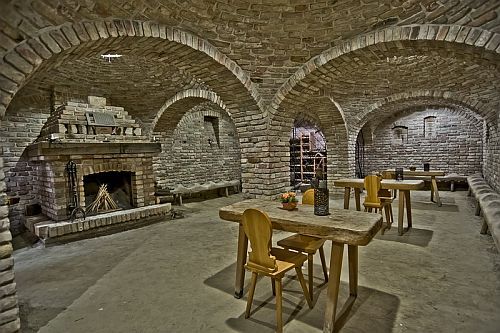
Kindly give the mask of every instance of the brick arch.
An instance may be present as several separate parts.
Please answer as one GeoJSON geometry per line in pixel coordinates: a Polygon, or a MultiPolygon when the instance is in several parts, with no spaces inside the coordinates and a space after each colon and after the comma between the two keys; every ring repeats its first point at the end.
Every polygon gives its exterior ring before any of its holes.
{"type": "Polygon", "coordinates": [[[109,161],[101,163],[91,166],[87,166],[82,168],[82,180],[84,175],[85,176],[97,173],[110,172],[114,171],[119,172],[125,171],[130,172],[137,172],[137,167],[135,164],[131,163],[125,165],[118,160],[112,160],[114,161],[109,161]]]}
{"type": "Polygon", "coordinates": [[[337,59],[354,51],[372,47],[380,47],[380,52],[392,48],[402,51],[400,43],[406,41],[424,41],[429,48],[435,48],[435,43],[446,43],[464,46],[481,51],[481,56],[489,56],[484,51],[499,54],[500,50],[498,46],[499,34],[487,30],[465,26],[451,25],[422,24],[424,25],[399,26],[390,27],[357,36],[325,51],[307,62],[298,70],[279,88],[270,104],[269,113],[277,113],[283,101],[287,99],[296,99],[305,95],[315,95],[320,88],[309,82],[321,82],[322,87],[327,85],[333,78],[323,74],[329,69],[321,69],[332,63],[337,59]]]}
{"type": "Polygon", "coordinates": [[[374,110],[359,132],[370,139],[364,142],[369,148],[364,171],[369,172],[378,170],[385,165],[390,165],[391,161],[400,161],[396,163],[414,163],[429,158],[437,162],[443,171],[465,175],[480,171],[485,162],[485,145],[487,141],[487,120],[475,112],[472,106],[449,99],[425,94],[424,96],[399,98],[394,97],[374,110]],[[436,137],[428,137],[424,135],[426,125],[424,125],[425,117],[437,117],[441,127],[444,116],[449,118],[443,121],[447,128],[453,128],[453,132],[449,132],[446,128],[440,128],[436,137]],[[390,129],[396,127],[404,127],[408,129],[409,140],[401,145],[393,146],[390,129]],[[393,155],[380,154],[389,147],[393,155]],[[460,145],[452,143],[459,137],[460,145]],[[467,133],[467,138],[458,135],[462,133],[467,133]],[[435,156],[442,156],[441,160],[435,156]]]}
{"type": "Polygon", "coordinates": [[[478,109],[482,106],[482,102],[471,101],[467,96],[450,92],[444,92],[433,90],[418,90],[409,92],[394,94],[387,97],[382,101],[374,103],[362,112],[362,117],[356,125],[357,128],[362,128],[371,123],[371,127],[375,127],[386,119],[396,114],[400,113],[402,109],[415,111],[415,108],[419,108],[427,106],[443,107],[447,107],[451,109],[460,109],[467,118],[475,123],[484,121],[484,117],[479,113],[478,109]]]}
{"type": "MultiPolygon", "coordinates": [[[[270,115],[270,120],[271,124],[269,132],[271,136],[276,138],[276,141],[272,148],[275,156],[281,156],[289,152],[288,142],[289,130],[293,127],[294,119],[299,116],[305,113],[308,119],[314,119],[317,126],[321,129],[325,136],[327,147],[328,178],[331,183],[329,187],[333,189],[333,180],[341,175],[346,177],[350,172],[349,161],[354,158],[347,149],[349,140],[349,131],[345,121],[343,111],[341,107],[332,97],[327,95],[320,91],[318,95],[309,99],[301,105],[289,104],[285,101],[281,114],[270,115]]],[[[275,170],[275,174],[284,175],[281,177],[274,177],[275,187],[278,192],[288,186],[289,178],[289,166],[285,165],[275,170]]]]}
{"type": "MultiPolygon", "coordinates": [[[[0,97],[0,119],[2,119],[10,102],[14,96],[29,80],[32,75],[49,63],[55,65],[62,59],[69,57],[72,51],[84,51],[91,50],[96,53],[99,47],[104,48],[111,44],[113,40],[120,42],[127,38],[142,38],[149,39],[158,45],[161,40],[183,45],[205,55],[231,75],[226,75],[224,85],[218,88],[226,88],[225,93],[236,106],[239,102],[244,103],[247,108],[259,110],[257,103],[260,99],[257,91],[249,76],[234,62],[207,41],[185,31],[152,22],[146,22],[127,20],[107,20],[103,21],[89,21],[72,24],[65,24],[44,29],[38,36],[21,42],[4,55],[5,61],[0,64],[0,70],[9,80],[5,80],[0,83],[2,90],[7,92],[0,97]]],[[[198,74],[205,73],[208,81],[212,77],[200,69],[198,74]]],[[[142,44],[136,47],[142,48],[142,44]]]]}
{"type": "Polygon", "coordinates": [[[189,89],[180,92],[168,99],[156,114],[151,123],[149,132],[165,132],[172,133],[175,128],[184,115],[188,111],[198,104],[209,101],[217,105],[231,117],[231,113],[228,108],[219,96],[215,93],[211,91],[200,89],[189,89]]]}
{"type": "MultiPolygon", "coordinates": [[[[193,114],[189,113],[185,113],[182,117],[178,124],[179,125],[187,123],[191,123],[192,121],[196,120],[196,116],[193,114]]],[[[220,113],[211,109],[213,110],[204,110],[200,113],[204,116],[209,116],[216,117],[220,115],[220,113]]],[[[201,106],[211,104],[211,101],[204,100],[201,104],[197,104],[201,106]]],[[[231,115],[219,105],[218,105],[220,109],[224,113],[229,116],[231,115]]],[[[190,111],[193,109],[189,110],[190,111]]]]}

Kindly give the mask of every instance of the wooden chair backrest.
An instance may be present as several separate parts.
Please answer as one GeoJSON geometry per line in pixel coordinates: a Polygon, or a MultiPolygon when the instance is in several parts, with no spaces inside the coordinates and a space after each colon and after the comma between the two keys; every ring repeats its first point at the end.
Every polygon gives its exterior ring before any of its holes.
{"type": "Polygon", "coordinates": [[[382,178],[385,179],[395,179],[395,174],[394,172],[386,171],[382,171],[381,174],[382,178]]]}
{"type": "Polygon", "coordinates": [[[376,175],[369,175],[364,178],[364,186],[367,192],[367,194],[365,198],[365,203],[379,204],[380,203],[380,199],[378,195],[381,186],[381,182],[380,178],[376,175]]]}
{"type": "Polygon", "coordinates": [[[253,268],[268,272],[273,272],[277,270],[276,259],[270,253],[272,241],[272,225],[270,219],[266,213],[257,209],[250,208],[244,211],[242,219],[242,223],[244,231],[250,242],[251,247],[251,251],[248,258],[247,265],[253,268]]]}
{"type": "Polygon", "coordinates": [[[305,191],[302,197],[302,204],[313,205],[314,205],[314,189],[309,189],[305,191]]]}

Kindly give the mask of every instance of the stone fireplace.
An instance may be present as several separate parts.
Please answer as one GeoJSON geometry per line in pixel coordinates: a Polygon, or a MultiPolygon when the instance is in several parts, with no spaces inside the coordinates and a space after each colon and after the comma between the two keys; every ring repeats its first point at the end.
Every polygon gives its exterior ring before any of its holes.
{"type": "MultiPolygon", "coordinates": [[[[53,113],[42,130],[39,139],[26,150],[36,174],[34,187],[41,207],[42,214],[54,222],[68,221],[75,207],[74,202],[78,201],[78,206],[85,210],[95,198],[100,185],[106,184],[110,195],[116,202],[125,215],[127,211],[155,205],[155,188],[153,172],[153,159],[161,150],[160,144],[148,140],[142,133],[141,127],[120,107],[106,106],[105,99],[89,97],[89,104],[68,102],[58,107],[53,113]],[[75,182],[76,188],[71,188],[71,177],[67,170],[69,161],[76,166],[75,182]]],[[[170,211],[170,205],[163,210],[170,211]]],[[[97,212],[88,212],[89,216],[97,212]]],[[[119,218],[123,222],[127,219],[119,218]]]]}

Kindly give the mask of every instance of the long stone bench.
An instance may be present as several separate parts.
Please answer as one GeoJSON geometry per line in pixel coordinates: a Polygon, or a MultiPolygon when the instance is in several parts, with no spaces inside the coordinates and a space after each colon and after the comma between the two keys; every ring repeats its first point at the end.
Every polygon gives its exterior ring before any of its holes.
{"type": "Polygon", "coordinates": [[[171,192],[174,196],[174,202],[176,198],[182,206],[182,195],[190,195],[200,193],[207,191],[219,189],[225,189],[225,196],[229,195],[228,189],[233,188],[235,192],[239,192],[240,180],[231,180],[229,181],[224,181],[216,182],[210,181],[204,184],[195,183],[195,184],[189,186],[185,186],[181,184],[177,185],[171,192]]]}
{"type": "Polygon", "coordinates": [[[492,236],[499,251],[500,251],[500,194],[494,191],[484,179],[481,175],[476,174],[466,178],[469,186],[469,190],[468,195],[474,197],[476,206],[476,210],[475,213],[477,216],[482,215],[483,219],[483,224],[480,232],[485,235],[488,231],[492,236]]]}

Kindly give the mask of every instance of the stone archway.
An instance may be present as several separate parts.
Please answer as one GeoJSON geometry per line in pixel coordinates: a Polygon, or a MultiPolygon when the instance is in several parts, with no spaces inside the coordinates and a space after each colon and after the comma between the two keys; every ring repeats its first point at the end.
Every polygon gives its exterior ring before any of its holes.
{"type": "MultiPolygon", "coordinates": [[[[494,126],[497,112],[495,105],[498,100],[498,95],[495,91],[495,69],[498,63],[500,49],[498,48],[500,35],[491,31],[463,26],[426,24],[408,26],[390,27],[358,36],[326,51],[310,60],[280,87],[268,109],[272,119],[274,114],[282,116],[294,105],[304,105],[323,90],[328,90],[339,103],[344,111],[346,124],[349,131],[349,143],[346,147],[347,151],[354,151],[354,143],[367,108],[374,103],[385,103],[388,95],[409,93],[424,90],[431,86],[436,87],[434,91],[443,91],[445,97],[453,96],[467,104],[472,105],[479,114],[489,120],[490,127],[494,126]],[[449,68],[447,76],[431,66],[433,57],[443,60],[442,68],[449,68]],[[420,65],[425,68],[433,68],[424,75],[415,78],[408,74],[420,65]],[[398,74],[402,74],[402,81],[390,83],[387,79],[375,81],[375,76],[388,75],[394,78],[398,74]],[[457,80],[478,86],[475,94],[470,94],[470,88],[456,83],[457,80]],[[486,74],[487,79],[482,80],[483,76],[469,70],[476,67],[486,74]],[[391,73],[392,65],[403,69],[391,73]],[[455,74],[463,70],[463,78],[458,79],[455,74]],[[363,75],[370,71],[376,72],[369,78],[363,75]],[[457,59],[463,59],[463,64],[458,64],[457,59]],[[350,75],[354,71],[356,76],[354,80],[350,75]],[[411,68],[410,72],[405,69],[408,64],[411,68]],[[410,89],[403,88],[410,83],[410,89]],[[362,80],[368,80],[365,86],[362,80]],[[382,69],[378,74],[375,70],[382,69]],[[451,81],[452,73],[455,79],[451,81]],[[381,84],[387,80],[387,85],[381,84]]],[[[494,170],[498,160],[493,153],[487,153],[489,169],[494,170]]],[[[492,142],[499,139],[495,137],[492,142]]]]}
{"type": "Polygon", "coordinates": [[[246,99],[258,100],[258,93],[250,79],[242,69],[233,61],[223,54],[215,47],[206,41],[188,32],[151,22],[144,22],[128,20],[115,20],[111,21],[90,21],[72,24],[65,24],[48,28],[36,37],[21,42],[5,55],[5,61],[0,66],[0,72],[10,80],[0,82],[3,92],[0,101],[0,115],[3,117],[9,103],[17,92],[42,65],[46,66],[48,62],[57,62],[57,57],[67,58],[68,52],[75,49],[79,51],[96,49],[105,40],[121,39],[131,37],[151,39],[156,43],[162,40],[186,46],[211,58],[213,62],[225,68],[229,73],[232,81],[238,81],[239,85],[245,88],[247,95],[246,99]]]}
{"type": "Polygon", "coordinates": [[[387,97],[382,101],[378,101],[362,111],[362,116],[356,126],[361,128],[374,119],[378,118],[377,124],[384,120],[385,115],[383,110],[392,105],[405,104],[405,107],[416,106],[423,104],[432,105],[459,107],[467,117],[472,117],[477,119],[483,121],[484,117],[477,111],[477,107],[481,107],[481,105],[472,106],[466,95],[449,92],[444,92],[436,90],[418,90],[405,93],[394,94],[387,97]]]}
{"type": "Polygon", "coordinates": [[[209,181],[241,180],[240,153],[240,135],[232,117],[226,106],[216,94],[211,91],[191,89],[179,93],[165,103],[154,119],[150,135],[162,144],[162,152],[155,159],[155,173],[158,186],[163,189],[180,185],[189,186],[195,183],[205,183],[209,181]],[[208,174],[205,168],[210,165],[217,165],[214,172],[208,174]],[[209,135],[208,142],[205,135],[209,135]]]}
{"type": "Polygon", "coordinates": [[[167,112],[170,108],[175,107],[176,109],[187,110],[191,109],[194,105],[206,101],[210,101],[220,107],[221,109],[226,111],[230,117],[231,113],[225,104],[217,94],[211,91],[200,89],[189,89],[178,93],[167,100],[157,113],[155,114],[150,126],[150,133],[157,131],[164,132],[171,132],[173,128],[175,128],[179,120],[182,118],[183,114],[178,112],[167,112]],[[174,114],[169,116],[176,118],[167,122],[161,119],[168,116],[172,113],[174,114]],[[161,127],[158,130],[157,127],[161,127]]]}
{"type": "Polygon", "coordinates": [[[472,106],[449,98],[435,97],[428,93],[418,97],[391,96],[385,104],[379,105],[366,115],[362,124],[364,125],[360,131],[374,138],[366,146],[367,155],[366,172],[380,171],[389,166],[421,166],[424,162],[431,163],[434,168],[463,176],[481,171],[483,159],[485,120],[475,112],[472,106]],[[407,132],[403,141],[395,142],[391,130],[396,132],[398,128],[405,128],[407,132]],[[432,117],[434,125],[428,130],[426,120],[432,117]],[[428,135],[432,128],[435,128],[435,134],[428,135]],[[459,142],[456,146],[453,142],[459,142]],[[457,158],[463,156],[468,158],[457,158]]]}
{"type": "MultiPolygon", "coordinates": [[[[327,146],[327,168],[329,187],[333,189],[333,180],[341,176],[347,176],[343,170],[350,170],[348,162],[352,159],[347,149],[343,149],[348,145],[349,137],[349,132],[344,120],[344,116],[339,104],[334,101],[331,97],[319,94],[319,95],[299,103],[289,103],[286,100],[281,107],[283,114],[278,114],[270,115],[270,120],[271,125],[269,131],[270,135],[276,140],[272,148],[274,158],[270,159],[272,163],[277,163],[278,157],[283,155],[288,156],[289,152],[288,143],[289,132],[293,125],[295,118],[302,113],[307,113],[309,117],[313,119],[324,134],[327,146]]],[[[276,189],[276,193],[283,190],[287,186],[289,179],[289,165],[281,165],[280,168],[275,168],[275,176],[273,179],[276,189]]]]}
{"type": "MultiPolygon", "coordinates": [[[[323,68],[336,59],[355,51],[374,46],[381,46],[388,43],[394,44],[396,48],[401,50],[400,43],[406,41],[423,41],[427,43],[435,42],[440,43],[454,43],[495,53],[500,53],[499,42],[499,34],[484,29],[455,25],[443,25],[425,24],[419,25],[390,27],[358,36],[346,41],[339,45],[329,49],[305,63],[302,67],[283,84],[275,95],[270,108],[270,112],[277,112],[281,103],[286,99],[295,96],[303,96],[304,93],[312,95],[316,94],[318,89],[315,85],[311,86],[305,82],[322,82],[322,86],[333,78],[325,77],[323,68]]],[[[384,51],[389,48],[383,47],[384,51]]]]}

